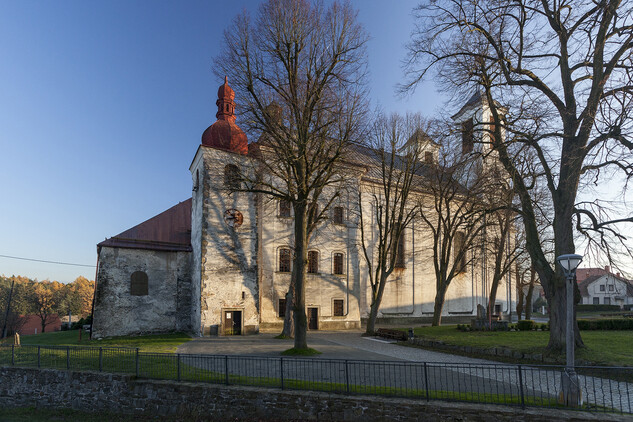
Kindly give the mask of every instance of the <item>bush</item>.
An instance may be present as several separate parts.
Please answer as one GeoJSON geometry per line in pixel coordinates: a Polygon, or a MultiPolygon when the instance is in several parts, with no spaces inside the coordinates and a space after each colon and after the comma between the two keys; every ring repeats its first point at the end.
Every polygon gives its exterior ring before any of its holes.
{"type": "Polygon", "coordinates": [[[599,305],[585,304],[580,304],[575,306],[578,312],[588,312],[611,311],[619,311],[622,309],[617,305],[607,305],[603,304],[599,305]]]}
{"type": "Polygon", "coordinates": [[[517,324],[518,329],[521,331],[529,331],[535,328],[535,324],[534,321],[530,320],[519,320],[517,324]]]}
{"type": "Polygon", "coordinates": [[[578,319],[578,326],[580,330],[633,330],[633,319],[604,319],[588,320],[578,319]]]}

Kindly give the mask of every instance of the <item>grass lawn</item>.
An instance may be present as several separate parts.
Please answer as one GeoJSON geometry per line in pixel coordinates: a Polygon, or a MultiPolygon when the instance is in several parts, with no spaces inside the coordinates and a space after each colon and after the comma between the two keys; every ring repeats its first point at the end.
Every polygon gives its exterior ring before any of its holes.
{"type": "MultiPolygon", "coordinates": [[[[72,346],[109,347],[123,347],[138,348],[142,351],[146,352],[167,353],[174,353],[179,345],[191,340],[191,337],[182,333],[177,333],[153,335],[139,336],[115,337],[101,340],[89,340],[89,333],[83,333],[81,343],[79,340],[79,330],[71,330],[69,331],[63,331],[21,336],[21,344],[28,345],[49,345],[72,346]]],[[[14,338],[9,338],[4,341],[5,343],[12,344],[14,338]]]]}
{"type": "MultiPolygon", "coordinates": [[[[464,332],[457,330],[455,324],[437,327],[421,327],[414,330],[416,336],[430,339],[439,340],[449,344],[486,348],[503,347],[527,353],[542,353],[547,345],[549,338],[549,331],[538,331],[502,332],[474,331],[464,332]]],[[[591,330],[580,332],[586,347],[581,349],[577,349],[576,354],[577,359],[592,362],[599,365],[618,366],[633,366],[633,331],[605,331],[591,330]]]]}

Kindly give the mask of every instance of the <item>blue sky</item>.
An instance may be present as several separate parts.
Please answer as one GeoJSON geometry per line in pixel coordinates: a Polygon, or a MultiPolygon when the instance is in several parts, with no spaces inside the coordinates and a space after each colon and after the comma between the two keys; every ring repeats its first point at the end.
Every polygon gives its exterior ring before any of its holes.
{"type": "MultiPolygon", "coordinates": [[[[126,1],[0,2],[0,198],[0,255],[92,265],[96,263],[96,244],[145,220],[190,196],[191,182],[188,167],[199,144],[202,132],[215,121],[215,96],[221,81],[212,76],[211,65],[221,46],[223,31],[229,27],[234,16],[245,8],[255,13],[259,1],[228,1],[126,1]]],[[[415,94],[405,98],[395,96],[395,86],[403,77],[401,63],[406,53],[404,48],[414,24],[411,11],[418,1],[385,2],[377,0],[365,0],[352,3],[359,9],[359,19],[372,37],[368,46],[371,100],[388,112],[418,111],[429,116],[441,109],[443,100],[430,82],[419,88],[415,94]]],[[[70,282],[80,274],[94,280],[94,268],[37,263],[0,257],[0,274],[70,282]]]]}

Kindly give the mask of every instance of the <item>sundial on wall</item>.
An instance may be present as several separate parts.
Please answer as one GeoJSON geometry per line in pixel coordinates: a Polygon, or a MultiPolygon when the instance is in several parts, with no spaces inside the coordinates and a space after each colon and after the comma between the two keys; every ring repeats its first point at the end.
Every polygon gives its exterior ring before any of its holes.
{"type": "Polygon", "coordinates": [[[243,221],[243,215],[239,210],[235,209],[227,209],[224,214],[224,219],[227,225],[233,228],[237,228],[242,225],[243,221]]]}

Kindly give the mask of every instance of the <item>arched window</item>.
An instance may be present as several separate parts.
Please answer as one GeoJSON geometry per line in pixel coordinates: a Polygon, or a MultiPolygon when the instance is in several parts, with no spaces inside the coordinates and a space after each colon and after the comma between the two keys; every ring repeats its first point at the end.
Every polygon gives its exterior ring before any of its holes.
{"type": "Polygon", "coordinates": [[[141,296],[148,295],[148,277],[146,273],[142,271],[137,271],[131,274],[130,291],[130,295],[141,296]]]}
{"type": "Polygon", "coordinates": [[[290,249],[286,248],[283,248],[279,249],[279,272],[290,272],[291,270],[291,258],[290,249]]]}
{"type": "Polygon", "coordinates": [[[286,200],[279,200],[279,217],[291,217],[291,209],[290,202],[286,200]]]}
{"type": "Polygon", "coordinates": [[[224,183],[226,188],[230,190],[239,190],[241,183],[241,173],[239,167],[233,164],[227,164],[224,169],[224,183]]]}
{"type": "Polygon", "coordinates": [[[454,258],[456,261],[456,265],[458,273],[466,272],[467,268],[467,249],[465,244],[466,240],[464,232],[459,231],[455,233],[454,242],[454,258]]]}
{"type": "Polygon", "coordinates": [[[406,230],[402,229],[398,242],[395,260],[395,268],[405,268],[405,231],[406,230]]]}
{"type": "Polygon", "coordinates": [[[318,273],[318,269],[319,253],[316,251],[310,251],[308,252],[307,273],[313,274],[317,274],[318,273]]]}
{"type": "Polygon", "coordinates": [[[344,273],[344,254],[342,253],[335,252],[333,255],[333,273],[339,275],[345,274],[344,273]]]}
{"type": "Polygon", "coordinates": [[[343,224],[344,222],[344,208],[339,206],[333,208],[333,222],[336,224],[343,224]]]}

